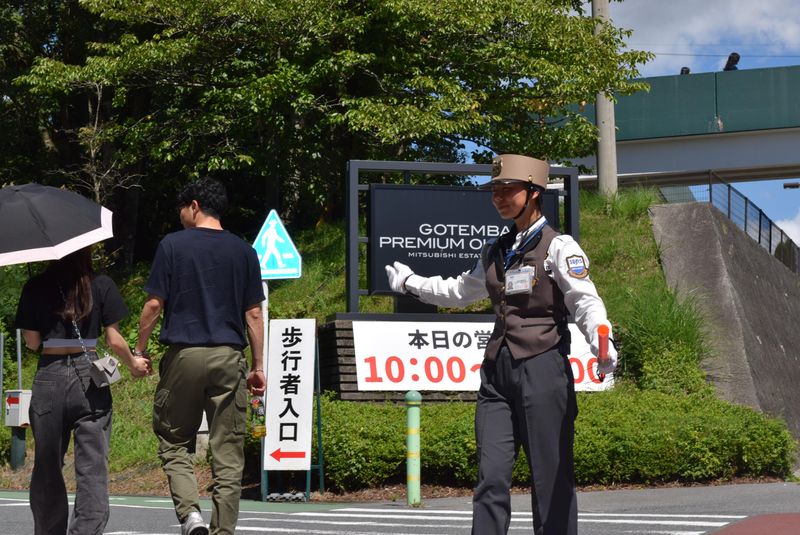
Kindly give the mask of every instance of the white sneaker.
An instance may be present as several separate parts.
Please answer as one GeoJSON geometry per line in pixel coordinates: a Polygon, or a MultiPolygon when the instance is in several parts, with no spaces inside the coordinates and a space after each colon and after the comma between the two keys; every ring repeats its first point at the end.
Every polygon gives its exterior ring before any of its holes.
{"type": "Polygon", "coordinates": [[[181,525],[181,535],[209,535],[208,527],[205,524],[202,517],[199,512],[194,511],[189,514],[181,525]]]}

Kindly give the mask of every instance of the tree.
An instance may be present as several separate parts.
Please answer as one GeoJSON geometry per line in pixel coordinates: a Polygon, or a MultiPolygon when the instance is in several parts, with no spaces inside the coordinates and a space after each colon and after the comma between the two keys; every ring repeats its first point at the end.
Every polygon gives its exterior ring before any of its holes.
{"type": "MultiPolygon", "coordinates": [[[[575,0],[285,0],[280,2],[249,0],[84,0],[81,5],[118,31],[113,38],[92,44],[85,61],[74,63],[42,57],[21,80],[36,95],[70,94],[86,86],[101,85],[110,98],[103,137],[124,165],[140,165],[146,190],[163,191],[165,176],[171,182],[207,173],[215,173],[231,183],[242,217],[263,211],[264,203],[279,207],[295,224],[308,224],[321,217],[339,217],[343,208],[342,176],[348,159],[459,160],[466,140],[490,151],[523,153],[560,162],[591,153],[597,135],[593,125],[574,111],[574,104],[593,101],[599,91],[625,95],[643,86],[629,80],[637,75],[636,65],[648,59],[648,53],[623,50],[626,32],[605,23],[597,36],[592,32],[597,22],[575,9],[575,0]]],[[[168,204],[161,197],[147,206],[159,210],[168,204]]],[[[486,152],[473,155],[485,160],[486,152]]]]}

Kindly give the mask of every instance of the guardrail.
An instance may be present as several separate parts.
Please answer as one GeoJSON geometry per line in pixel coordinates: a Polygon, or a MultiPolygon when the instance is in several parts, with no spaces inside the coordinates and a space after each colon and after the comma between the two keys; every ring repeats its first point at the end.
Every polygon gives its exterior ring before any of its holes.
{"type": "Polygon", "coordinates": [[[664,202],[708,202],[729,218],[733,223],[795,273],[800,274],[800,249],[784,231],[778,226],[756,205],[730,184],[726,182],[712,171],[708,171],[709,179],[707,184],[688,186],[662,186],[659,190],[664,202]]]}

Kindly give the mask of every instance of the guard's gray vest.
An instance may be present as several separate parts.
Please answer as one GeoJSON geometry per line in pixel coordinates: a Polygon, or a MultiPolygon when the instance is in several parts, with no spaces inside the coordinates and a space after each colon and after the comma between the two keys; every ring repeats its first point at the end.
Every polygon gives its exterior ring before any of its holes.
{"type": "Polygon", "coordinates": [[[530,294],[525,293],[505,295],[504,252],[512,245],[516,230],[512,229],[509,233],[486,245],[482,252],[482,261],[486,276],[486,287],[496,315],[494,329],[485,352],[485,357],[494,361],[504,341],[515,359],[523,359],[541,354],[562,342],[562,337],[567,337],[564,341],[568,344],[568,334],[566,322],[567,313],[562,292],[544,269],[544,261],[551,242],[559,234],[546,224],[542,230],[540,239],[534,238],[523,251],[523,255],[510,266],[510,270],[525,266],[535,266],[535,284],[530,294]]]}

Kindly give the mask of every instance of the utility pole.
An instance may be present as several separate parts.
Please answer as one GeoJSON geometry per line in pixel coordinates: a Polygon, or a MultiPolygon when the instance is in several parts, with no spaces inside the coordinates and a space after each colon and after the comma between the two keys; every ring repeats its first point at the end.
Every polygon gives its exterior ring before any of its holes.
{"type": "MultiPolygon", "coordinates": [[[[598,129],[597,160],[598,186],[600,192],[608,197],[616,194],[618,186],[616,144],[615,119],[614,104],[607,93],[601,91],[596,96],[596,124],[598,129]]],[[[600,21],[609,21],[609,0],[592,0],[592,16],[597,22],[595,26],[595,36],[600,32],[600,21]]]]}

